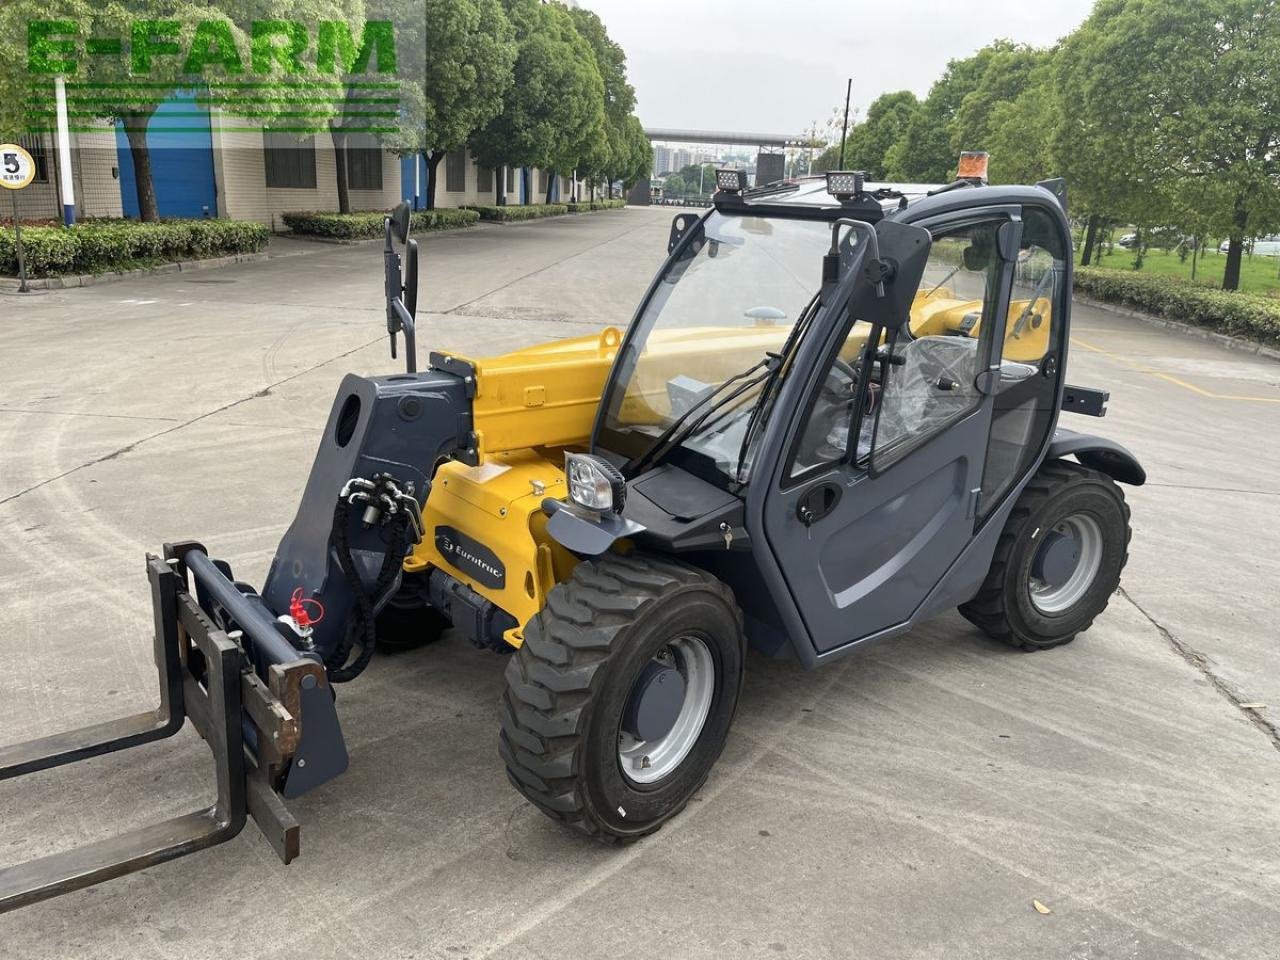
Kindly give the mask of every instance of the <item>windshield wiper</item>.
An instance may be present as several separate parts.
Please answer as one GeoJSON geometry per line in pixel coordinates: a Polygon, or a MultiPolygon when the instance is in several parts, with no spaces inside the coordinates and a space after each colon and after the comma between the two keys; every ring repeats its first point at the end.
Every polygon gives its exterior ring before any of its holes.
{"type": "MultiPolygon", "coordinates": [[[[742,483],[742,469],[749,445],[756,429],[766,418],[767,414],[765,408],[771,405],[784,363],[779,361],[770,371],[765,380],[759,401],[753,410],[746,426],[740,446],[735,469],[735,480],[742,483]]],[[[809,324],[816,309],[819,298],[816,294],[810,301],[792,329],[780,352],[780,359],[789,357],[809,324]]]]}
{"type": "Polygon", "coordinates": [[[926,300],[930,297],[962,269],[963,263],[956,266],[924,296],[926,300]]]}
{"type": "Polygon", "coordinates": [[[709,391],[682,414],[672,421],[646,449],[623,465],[623,475],[634,476],[648,466],[656,464],[669,450],[697,431],[709,417],[753,387],[765,381],[781,361],[780,355],[768,353],[762,359],[746,369],[726,379],[709,391]],[[732,384],[745,380],[738,388],[712,402],[723,391],[732,384]],[[763,367],[766,372],[749,380],[746,379],[763,367]],[[701,416],[696,420],[690,422],[693,417],[701,412],[701,416]]]}
{"type": "Polygon", "coordinates": [[[1024,331],[1027,324],[1037,303],[1042,299],[1048,287],[1055,277],[1056,269],[1051,267],[1046,271],[1037,285],[1030,300],[1020,315],[1010,333],[1011,338],[1019,338],[1024,331]]]}

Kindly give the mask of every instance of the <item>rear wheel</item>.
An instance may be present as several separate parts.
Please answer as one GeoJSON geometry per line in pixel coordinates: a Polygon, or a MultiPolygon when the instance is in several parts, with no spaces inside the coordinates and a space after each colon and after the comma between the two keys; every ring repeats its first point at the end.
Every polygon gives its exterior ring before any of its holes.
{"type": "Polygon", "coordinates": [[[524,643],[509,662],[500,710],[500,751],[513,785],[545,814],[609,843],[649,834],[678,812],[705,781],[726,740],[742,685],[744,646],[740,613],[727,586],[705,572],[665,558],[610,555],[580,563],[568,580],[549,593],[547,606],[526,627],[524,643]]]}
{"type": "Polygon", "coordinates": [[[959,609],[965,617],[995,638],[1030,651],[1050,648],[1071,641],[1103,611],[1118,586],[1130,541],[1129,510],[1118,484],[1104,474],[1070,462],[1055,460],[1044,464],[1019,497],[999,541],[988,576],[978,594],[959,609]]]}
{"type": "Polygon", "coordinates": [[[428,604],[426,597],[425,578],[418,574],[406,574],[399,590],[389,598],[388,602],[376,616],[376,635],[379,648],[387,652],[396,652],[410,649],[437,640],[450,625],[449,621],[428,604]]]}

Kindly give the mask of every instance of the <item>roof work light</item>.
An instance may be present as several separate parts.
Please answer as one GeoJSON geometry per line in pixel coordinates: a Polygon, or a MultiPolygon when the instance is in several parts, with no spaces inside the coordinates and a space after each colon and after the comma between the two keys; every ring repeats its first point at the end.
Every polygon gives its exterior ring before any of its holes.
{"type": "Polygon", "coordinates": [[[865,181],[865,171],[827,171],[826,176],[827,192],[842,202],[852,199],[862,193],[865,181]]]}
{"type": "Polygon", "coordinates": [[[717,189],[722,192],[736,194],[744,191],[747,187],[747,176],[745,171],[733,169],[717,169],[716,174],[717,189]]]}

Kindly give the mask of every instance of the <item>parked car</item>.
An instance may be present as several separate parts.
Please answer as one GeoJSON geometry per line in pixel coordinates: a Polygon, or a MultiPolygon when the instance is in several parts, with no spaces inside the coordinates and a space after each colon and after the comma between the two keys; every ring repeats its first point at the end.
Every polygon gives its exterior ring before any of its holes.
{"type": "MultiPolygon", "coordinates": [[[[1245,252],[1251,255],[1274,257],[1280,256],[1280,234],[1268,236],[1245,241],[1245,252]]],[[[1222,241],[1219,247],[1219,252],[1223,254],[1229,253],[1230,239],[1222,241]]]]}
{"type": "Polygon", "coordinates": [[[1128,249],[1134,247],[1138,241],[1138,237],[1136,233],[1129,233],[1120,237],[1117,242],[1119,246],[1128,249]]]}

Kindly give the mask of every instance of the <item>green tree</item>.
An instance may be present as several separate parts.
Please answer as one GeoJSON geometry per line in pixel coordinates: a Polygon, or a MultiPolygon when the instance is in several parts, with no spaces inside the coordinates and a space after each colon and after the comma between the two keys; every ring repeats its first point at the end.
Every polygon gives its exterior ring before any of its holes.
{"type": "MultiPolygon", "coordinates": [[[[919,106],[919,102],[912,92],[904,90],[883,94],[874,101],[868,109],[866,119],[851,128],[846,140],[843,163],[844,170],[864,170],[872,180],[884,180],[888,174],[886,159],[890,149],[903,135],[912,116],[919,106]]],[[[814,171],[819,172],[835,169],[840,162],[839,144],[835,144],[814,162],[814,171]]]]}
{"type": "MultiPolygon", "coordinates": [[[[1087,220],[1081,259],[1082,266],[1092,264],[1102,254],[1102,239],[1116,218],[1126,223],[1143,218],[1143,207],[1152,203],[1152,186],[1145,174],[1133,179],[1133,165],[1124,157],[1129,145],[1117,143],[1107,129],[1105,113],[1098,113],[1093,66],[1099,32],[1108,28],[1104,18],[1100,17],[1101,5],[1085,23],[1062,42],[1053,63],[1051,105],[1054,119],[1049,132],[1049,154],[1054,158],[1057,173],[1068,180],[1072,209],[1087,220]]],[[[1110,111],[1120,93],[1107,107],[1110,111]]],[[[1126,82],[1124,96],[1129,96],[1126,82]]]]}
{"type": "MultiPolygon", "coordinates": [[[[377,52],[377,43],[388,35],[381,29],[383,24],[390,24],[391,51],[396,54],[396,70],[384,82],[400,81],[400,123],[406,119],[405,104],[420,101],[422,85],[421,70],[412,70],[417,66],[424,32],[421,0],[365,0],[368,24],[363,35],[339,35],[327,30],[323,40],[325,60],[333,59],[333,68],[347,84],[340,104],[328,119],[328,128],[334,152],[336,188],[339,213],[351,213],[348,150],[351,137],[371,126],[385,128],[389,121],[384,117],[371,115],[386,111],[385,106],[369,105],[369,90],[358,87],[359,74],[377,52]]],[[[302,93],[301,100],[314,99],[302,93]]]]}
{"type": "MultiPolygon", "coordinates": [[[[967,97],[979,89],[988,71],[994,68],[1001,79],[1016,73],[1011,64],[1024,56],[1029,48],[1001,39],[967,58],[950,61],[942,77],[933,84],[928,95],[911,114],[904,127],[902,134],[888,151],[886,157],[887,174],[891,179],[927,183],[943,182],[951,179],[957,164],[961,142],[964,149],[983,149],[974,137],[986,131],[968,131],[957,122],[967,97]]],[[[975,99],[970,101],[966,113],[968,123],[985,127],[986,123],[982,104],[975,99]]],[[[993,78],[992,89],[1007,87],[993,78]]]]}
{"type": "MultiPolygon", "coordinates": [[[[140,218],[148,222],[159,218],[147,136],[148,127],[161,102],[182,90],[204,90],[223,103],[247,102],[243,90],[230,83],[335,80],[336,64],[325,70],[319,59],[306,60],[316,42],[309,31],[323,24],[340,25],[350,37],[364,36],[365,0],[273,0],[268,9],[258,0],[219,0],[216,6],[180,0],[58,0],[9,0],[0,11],[0,57],[22,85],[33,75],[47,75],[51,92],[54,75],[63,74],[75,82],[94,83],[93,96],[77,104],[77,110],[123,125],[133,161],[140,218]],[[90,38],[126,38],[124,56],[73,56],[71,52],[90,38]],[[32,22],[57,24],[28,33],[32,22]]],[[[233,107],[232,114],[265,124],[286,111],[306,112],[305,123],[320,129],[339,106],[332,97],[276,86],[256,88],[251,105],[233,107]]],[[[13,98],[14,78],[9,78],[4,109],[7,117],[0,125],[29,127],[17,114],[26,109],[25,89],[13,98]]],[[[51,116],[52,94],[33,106],[51,116]]]]}
{"type": "Polygon", "coordinates": [[[428,170],[426,208],[435,208],[439,165],[448,152],[464,149],[473,133],[498,116],[512,84],[517,49],[515,33],[499,0],[369,0],[371,9],[386,9],[400,26],[402,47],[409,51],[423,51],[404,55],[401,76],[401,120],[397,134],[387,140],[387,145],[401,153],[423,156],[428,170]]]}
{"type": "Polygon", "coordinates": [[[681,198],[685,196],[687,191],[687,185],[683,177],[677,173],[671,173],[664,179],[663,190],[664,196],[676,198],[681,198]]]}
{"type": "Polygon", "coordinates": [[[608,185],[608,195],[612,199],[614,182],[621,181],[625,189],[642,180],[648,183],[653,169],[653,149],[640,121],[635,115],[628,117],[625,126],[625,140],[627,148],[625,153],[611,158],[611,167],[605,172],[608,185]]]}
{"type": "Polygon", "coordinates": [[[994,183],[1033,183],[1059,175],[1058,160],[1053,148],[1053,135],[1061,121],[1060,101],[1053,90],[1055,61],[1052,52],[1046,52],[1028,75],[1021,90],[1015,97],[993,104],[985,119],[986,131],[981,142],[990,155],[990,180],[994,183]]]}
{"type": "Polygon", "coordinates": [[[600,18],[589,10],[573,8],[570,13],[577,31],[591,46],[604,87],[604,136],[592,143],[587,153],[578,159],[577,168],[594,189],[595,183],[620,164],[625,166],[632,159],[633,145],[630,140],[628,125],[636,100],[634,89],[627,79],[625,52],[610,38],[600,18]]]}
{"type": "Polygon", "coordinates": [[[1003,108],[1017,100],[1030,84],[1034,71],[1050,61],[1050,51],[1037,50],[1026,45],[999,41],[977,55],[980,60],[975,84],[962,100],[950,125],[952,163],[956,162],[960,153],[967,150],[991,150],[990,142],[994,131],[993,117],[1003,108]]]}
{"type": "Polygon", "coordinates": [[[1161,221],[1184,208],[1191,226],[1209,224],[1211,231],[1231,239],[1222,287],[1238,289],[1244,240],[1274,228],[1280,221],[1280,20],[1270,0],[1182,0],[1174,5],[1151,0],[1100,0],[1089,19],[1063,46],[1069,54],[1071,89],[1088,136],[1089,160],[1103,160],[1102,174],[1108,181],[1129,178],[1131,211],[1140,203],[1147,216],[1137,221],[1151,223],[1151,211],[1157,211],[1161,221]]]}
{"type": "Polygon", "coordinates": [[[704,195],[715,191],[715,166],[710,164],[703,166],[696,164],[689,164],[672,173],[679,176],[685,185],[687,195],[696,195],[700,191],[704,195]]]}
{"type": "Polygon", "coordinates": [[[508,0],[507,12],[514,29],[518,47],[514,70],[514,85],[504,100],[502,112],[476,132],[471,145],[478,162],[495,168],[507,164],[535,166],[551,171],[572,169],[604,135],[604,85],[590,44],[579,34],[567,9],[559,4],[544,4],[537,0],[508,0]]]}

